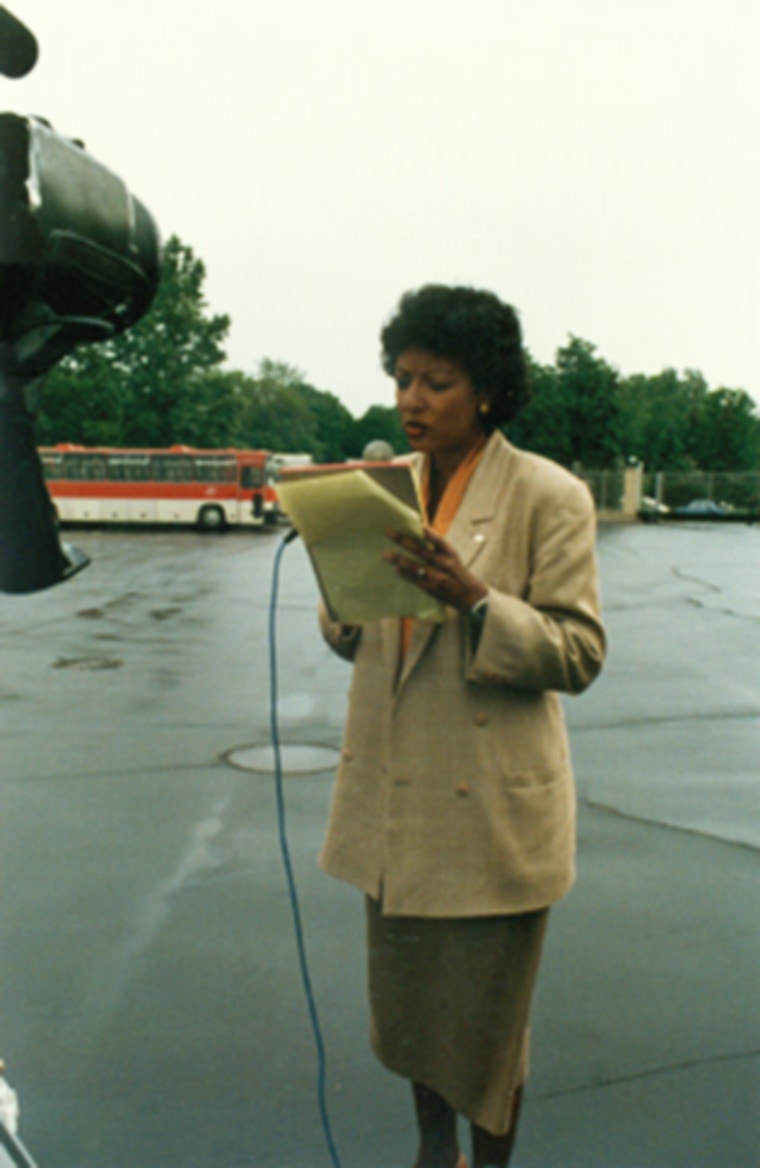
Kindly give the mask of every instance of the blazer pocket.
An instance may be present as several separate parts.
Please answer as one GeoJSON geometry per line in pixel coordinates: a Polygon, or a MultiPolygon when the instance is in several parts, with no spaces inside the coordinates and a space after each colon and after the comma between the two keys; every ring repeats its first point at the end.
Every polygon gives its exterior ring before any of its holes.
{"type": "Polygon", "coordinates": [[[524,769],[512,772],[508,771],[503,774],[502,781],[503,786],[506,791],[516,791],[545,790],[553,785],[564,782],[568,778],[566,771],[560,767],[550,768],[524,769]]]}

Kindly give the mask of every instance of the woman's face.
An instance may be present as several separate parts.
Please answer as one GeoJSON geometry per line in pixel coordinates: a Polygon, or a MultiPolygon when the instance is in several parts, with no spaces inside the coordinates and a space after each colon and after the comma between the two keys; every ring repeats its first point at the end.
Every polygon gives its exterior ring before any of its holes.
{"type": "Polygon", "coordinates": [[[398,357],[394,371],[396,386],[396,402],[404,430],[413,449],[454,465],[460,461],[472,446],[482,438],[484,430],[481,420],[480,405],[483,399],[474,391],[469,375],[463,366],[423,349],[407,347],[398,357]]]}

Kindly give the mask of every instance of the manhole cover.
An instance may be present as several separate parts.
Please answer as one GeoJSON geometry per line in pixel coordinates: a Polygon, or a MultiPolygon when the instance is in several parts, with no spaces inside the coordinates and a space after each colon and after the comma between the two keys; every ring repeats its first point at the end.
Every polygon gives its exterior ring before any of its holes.
{"type": "MultiPolygon", "coordinates": [[[[330,747],[307,744],[283,744],[280,752],[283,773],[311,774],[336,769],[339,757],[339,751],[330,747]]],[[[225,753],[222,758],[233,767],[259,773],[275,773],[275,753],[273,747],[269,746],[240,746],[225,753]]]]}

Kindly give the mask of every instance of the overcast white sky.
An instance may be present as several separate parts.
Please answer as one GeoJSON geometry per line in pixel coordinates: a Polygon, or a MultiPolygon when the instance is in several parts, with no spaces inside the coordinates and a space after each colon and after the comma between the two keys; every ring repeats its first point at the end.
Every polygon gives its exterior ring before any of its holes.
{"type": "Polygon", "coordinates": [[[46,115],[60,132],[84,139],[90,152],[122,176],[156,216],[164,237],[176,232],[206,263],[209,307],[230,314],[229,365],[252,373],[263,356],[297,365],[317,388],[332,390],[356,414],[391,397],[391,386],[379,370],[377,333],[403,291],[432,280],[488,287],[519,308],[527,346],[538,360],[550,362],[570,332],[582,336],[623,373],[700,369],[712,387],[744,388],[760,401],[760,154],[760,0],[115,0],[8,0],[7,6],[36,32],[42,52],[35,71],[20,81],[1,80],[3,109],[46,115]]]}

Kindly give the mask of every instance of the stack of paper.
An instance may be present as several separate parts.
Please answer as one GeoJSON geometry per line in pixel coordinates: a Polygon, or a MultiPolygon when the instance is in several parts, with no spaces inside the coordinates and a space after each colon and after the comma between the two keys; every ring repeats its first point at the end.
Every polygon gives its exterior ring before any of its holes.
{"type": "Polygon", "coordinates": [[[325,603],[334,618],[345,623],[361,623],[393,616],[405,616],[432,621],[443,621],[446,609],[414,585],[402,579],[382,555],[398,547],[386,535],[388,529],[422,538],[423,524],[418,485],[411,466],[403,464],[373,468],[357,468],[326,474],[317,471],[299,474],[293,480],[277,484],[280,502],[308,549],[325,603]]]}

